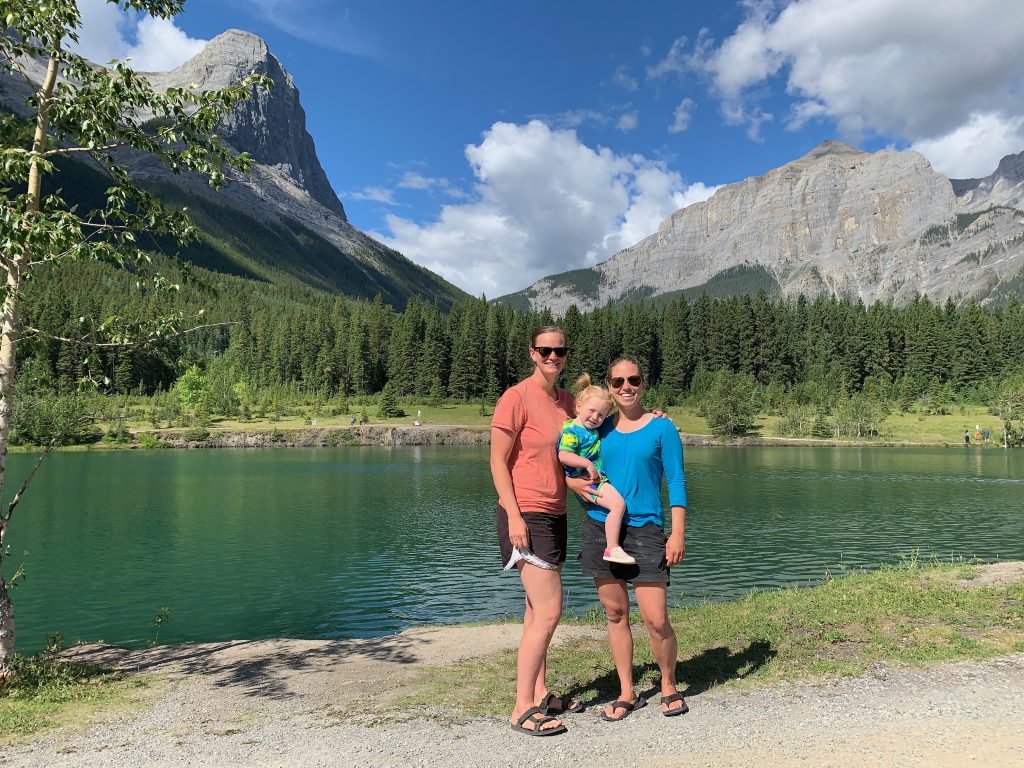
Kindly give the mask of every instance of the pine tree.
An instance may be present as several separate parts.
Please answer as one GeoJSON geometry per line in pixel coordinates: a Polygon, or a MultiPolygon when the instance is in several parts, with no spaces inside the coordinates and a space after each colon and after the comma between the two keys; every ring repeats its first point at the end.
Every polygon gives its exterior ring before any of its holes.
{"type": "Polygon", "coordinates": [[[712,363],[709,353],[709,333],[711,322],[712,305],[710,297],[703,292],[693,305],[690,315],[689,332],[689,346],[691,358],[691,366],[693,370],[702,369],[706,371],[712,370],[712,363]]]}
{"type": "Polygon", "coordinates": [[[484,350],[484,399],[492,403],[496,402],[504,390],[508,387],[509,379],[505,363],[504,351],[507,345],[507,338],[505,310],[499,305],[493,305],[487,309],[486,332],[484,350]]]}
{"type": "Polygon", "coordinates": [[[486,341],[486,329],[487,309],[485,300],[469,300],[462,319],[462,324],[452,346],[452,362],[448,388],[451,396],[466,401],[483,396],[486,383],[484,376],[484,357],[486,341]]]}
{"type": "Polygon", "coordinates": [[[666,306],[661,318],[661,339],[660,343],[662,362],[662,368],[660,382],[673,403],[677,402],[686,390],[689,383],[689,352],[688,323],[689,307],[684,298],[675,298],[666,306]]]}
{"type": "Polygon", "coordinates": [[[399,408],[395,389],[391,382],[387,382],[382,389],[378,401],[378,417],[382,419],[395,418],[404,416],[406,412],[399,408]]]}
{"type": "Polygon", "coordinates": [[[447,397],[447,383],[450,373],[450,358],[448,338],[446,334],[444,321],[437,306],[433,305],[425,309],[425,322],[424,337],[417,372],[417,394],[428,396],[432,403],[439,404],[447,397]]]}

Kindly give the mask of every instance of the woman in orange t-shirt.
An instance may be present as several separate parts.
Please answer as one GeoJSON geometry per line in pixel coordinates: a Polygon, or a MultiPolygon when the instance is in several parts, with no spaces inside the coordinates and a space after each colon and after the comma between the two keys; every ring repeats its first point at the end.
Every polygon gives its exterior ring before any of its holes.
{"type": "Polygon", "coordinates": [[[525,591],[526,601],[517,665],[516,700],[511,718],[513,729],[534,736],[548,736],[566,732],[566,727],[553,715],[581,709],[577,702],[565,700],[548,690],[545,682],[547,650],[561,616],[562,598],[561,567],[565,560],[567,547],[566,486],[555,448],[563,423],[574,416],[574,398],[555,383],[565,364],[567,351],[564,332],[557,326],[543,326],[533,331],[529,353],[535,369],[527,379],[508,389],[496,404],[491,427],[490,468],[498,495],[497,526],[503,566],[517,568],[525,591]]]}

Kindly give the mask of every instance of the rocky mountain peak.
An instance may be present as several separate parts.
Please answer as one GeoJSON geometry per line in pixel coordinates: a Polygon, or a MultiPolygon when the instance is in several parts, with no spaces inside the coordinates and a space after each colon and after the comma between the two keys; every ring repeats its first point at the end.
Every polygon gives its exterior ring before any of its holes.
{"type": "Polygon", "coordinates": [[[966,211],[979,211],[989,207],[998,205],[1024,209],[1024,152],[1003,156],[994,173],[984,178],[960,179],[950,179],[951,183],[960,205],[966,211]]]}
{"type": "Polygon", "coordinates": [[[787,164],[782,168],[791,167],[800,168],[807,167],[827,158],[843,159],[852,157],[867,156],[869,153],[854,148],[841,142],[833,140],[826,140],[800,158],[787,164]]]}
{"type": "Polygon", "coordinates": [[[345,213],[320,164],[313,141],[306,129],[306,117],[293,79],[261,38],[248,32],[232,28],[209,41],[202,51],[171,72],[146,74],[157,89],[195,85],[204,90],[220,89],[253,72],[266,75],[274,82],[270,91],[256,91],[253,98],[237,106],[223,127],[222,136],[235,149],[249,153],[260,164],[281,174],[309,193],[312,198],[345,220],[345,213]]]}

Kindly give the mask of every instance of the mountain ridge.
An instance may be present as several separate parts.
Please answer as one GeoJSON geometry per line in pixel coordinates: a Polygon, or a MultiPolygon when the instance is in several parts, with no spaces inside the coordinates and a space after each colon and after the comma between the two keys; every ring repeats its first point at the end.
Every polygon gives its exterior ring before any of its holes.
{"type": "MultiPolygon", "coordinates": [[[[169,73],[141,73],[159,90],[174,87],[208,90],[223,87],[254,71],[268,75],[274,83],[270,91],[254,91],[253,98],[239,104],[224,120],[219,133],[233,151],[247,152],[256,160],[249,174],[227,173],[226,183],[218,190],[212,189],[202,175],[173,173],[155,157],[131,151],[119,151],[118,160],[138,183],[153,190],[179,189],[179,205],[208,206],[213,210],[226,208],[252,222],[248,226],[254,232],[277,231],[267,242],[285,243],[290,259],[282,263],[275,253],[250,249],[239,268],[250,272],[253,259],[276,264],[276,268],[318,287],[361,298],[379,295],[400,310],[412,296],[420,296],[446,307],[468,295],[435,273],[420,266],[353,226],[320,164],[294,80],[260,37],[234,28],[210,40],[199,53],[169,73]]],[[[25,104],[32,90],[18,77],[0,75],[0,104],[23,117],[31,113],[25,104]]],[[[231,243],[215,236],[207,239],[220,254],[214,262],[237,262],[239,257],[231,243]]],[[[38,60],[20,62],[34,80],[40,81],[45,69],[38,60]]],[[[77,164],[99,174],[98,165],[88,162],[77,164]]]]}
{"type": "Polygon", "coordinates": [[[496,300],[519,306],[563,312],[572,304],[584,311],[613,302],[699,289],[719,276],[741,268],[763,269],[775,283],[778,295],[822,295],[906,303],[920,292],[940,300],[992,299],[1024,270],[1024,212],[1019,209],[1024,191],[1024,154],[1006,156],[993,174],[983,179],[950,181],[917,152],[889,150],[867,152],[828,140],[796,160],[764,173],[721,188],[707,200],[677,210],[664,219],[656,232],[594,267],[545,277],[524,290],[496,300]]]}

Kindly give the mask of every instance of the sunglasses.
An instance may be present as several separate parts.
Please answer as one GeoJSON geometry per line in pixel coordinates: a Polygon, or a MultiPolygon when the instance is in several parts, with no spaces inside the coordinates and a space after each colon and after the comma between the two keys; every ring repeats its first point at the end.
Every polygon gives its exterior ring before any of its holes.
{"type": "Polygon", "coordinates": [[[554,353],[556,357],[562,358],[566,356],[569,350],[569,347],[555,347],[541,346],[539,347],[533,347],[534,351],[538,353],[541,357],[545,358],[554,353]]]}
{"type": "Polygon", "coordinates": [[[613,377],[608,380],[609,385],[613,388],[618,389],[622,387],[627,380],[631,386],[636,387],[641,386],[643,381],[642,376],[638,375],[631,375],[627,377],[613,377]]]}

